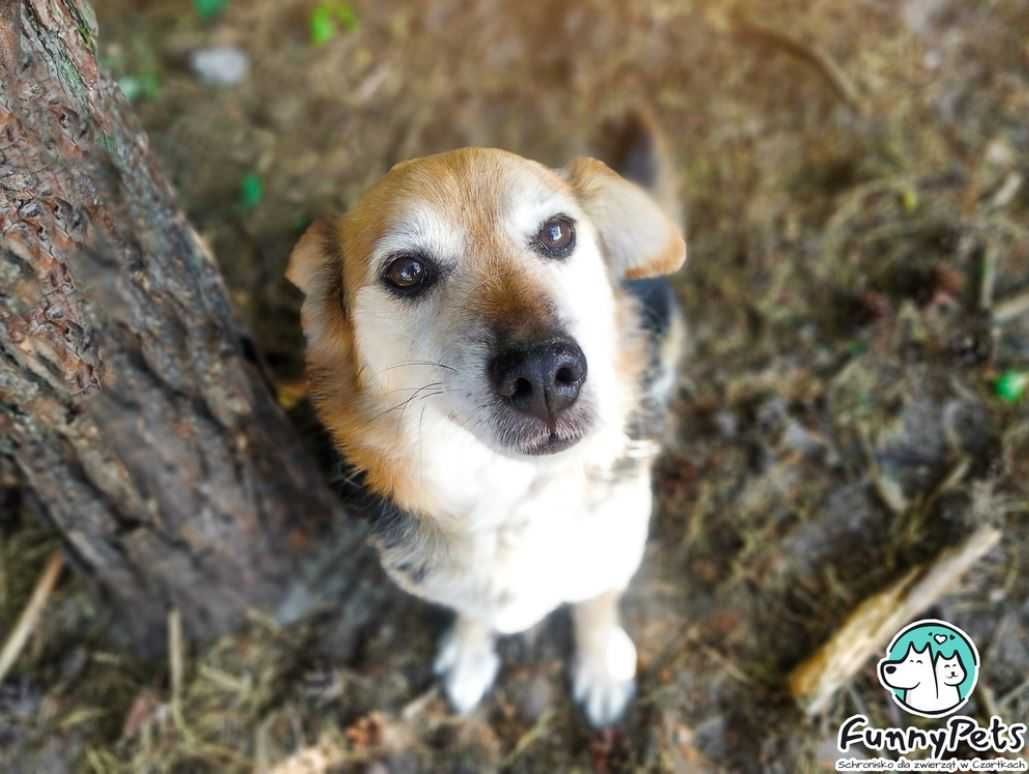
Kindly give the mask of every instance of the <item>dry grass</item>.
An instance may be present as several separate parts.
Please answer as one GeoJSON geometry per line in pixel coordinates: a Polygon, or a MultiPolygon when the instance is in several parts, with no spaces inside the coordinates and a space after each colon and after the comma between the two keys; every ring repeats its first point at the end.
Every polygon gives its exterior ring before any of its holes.
{"type": "MultiPolygon", "coordinates": [[[[692,259],[679,284],[692,321],[695,352],[682,380],[680,438],[661,463],[654,539],[626,610],[642,656],[641,696],[620,733],[590,736],[566,700],[562,666],[568,627],[561,617],[530,638],[505,643],[507,665],[497,691],[473,719],[455,721],[430,689],[429,656],[439,620],[400,595],[357,655],[334,654],[331,616],[281,631],[261,622],[200,652],[183,647],[179,664],[140,664],[105,650],[103,609],[91,607],[81,580],[65,584],[14,679],[0,688],[0,751],[7,733],[14,767],[93,771],[479,771],[667,770],[810,771],[831,764],[823,748],[842,717],[859,709],[878,722],[898,722],[871,670],[863,671],[815,722],[804,721],[787,696],[788,671],[822,644],[861,601],[990,520],[1006,537],[933,611],[969,630],[983,654],[984,672],[970,713],[1026,717],[1027,582],[1022,571],[1029,553],[1029,401],[1009,406],[992,394],[992,381],[1002,369],[1029,369],[1029,315],[1017,310],[1029,286],[1029,49],[1029,9],[1020,1],[899,0],[552,2],[354,3],[360,26],[317,48],[306,42],[309,2],[233,1],[221,22],[201,25],[181,2],[97,1],[106,59],[118,75],[155,72],[161,88],[138,107],[189,215],[214,245],[237,304],[275,376],[288,388],[300,371],[296,299],[280,278],[288,249],[302,225],[319,213],[344,207],[397,159],[463,144],[497,144],[556,165],[584,149],[599,122],[642,97],[655,104],[682,167],[692,259]],[[251,78],[235,89],[213,91],[198,84],[182,64],[186,51],[213,42],[240,44],[253,57],[251,78]],[[238,183],[251,171],[262,175],[267,195],[253,211],[238,206],[238,183]]],[[[7,531],[0,555],[0,622],[14,620],[54,541],[25,526],[7,531]]]]}

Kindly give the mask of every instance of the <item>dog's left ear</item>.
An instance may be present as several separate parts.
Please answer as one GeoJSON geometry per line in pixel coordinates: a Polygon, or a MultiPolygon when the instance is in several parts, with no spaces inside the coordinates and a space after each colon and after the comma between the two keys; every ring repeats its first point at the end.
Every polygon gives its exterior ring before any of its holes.
{"type": "Polygon", "coordinates": [[[330,259],[331,226],[327,221],[319,220],[310,225],[294,247],[290,254],[285,275],[287,279],[307,296],[311,295],[319,276],[324,270],[330,259]]]}
{"type": "Polygon", "coordinates": [[[333,221],[319,220],[308,227],[293,249],[289,258],[285,277],[304,293],[304,301],[301,307],[301,324],[308,343],[322,340],[326,331],[334,331],[339,339],[348,325],[342,286],[342,265],[338,256],[338,238],[333,221]]]}
{"type": "Polygon", "coordinates": [[[605,164],[594,158],[583,157],[573,160],[563,172],[584,209],[598,231],[606,257],[615,276],[631,279],[638,279],[674,273],[686,261],[686,244],[681,230],[644,189],[620,176],[605,164]]]}

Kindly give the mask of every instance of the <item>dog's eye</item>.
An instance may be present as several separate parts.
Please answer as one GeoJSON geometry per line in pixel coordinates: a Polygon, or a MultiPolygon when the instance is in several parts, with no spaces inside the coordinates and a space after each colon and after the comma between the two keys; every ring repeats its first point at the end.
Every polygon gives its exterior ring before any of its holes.
{"type": "Polygon", "coordinates": [[[391,291],[406,296],[416,295],[429,287],[433,282],[435,274],[430,263],[417,255],[400,255],[395,257],[386,264],[382,276],[384,282],[391,291]]]}
{"type": "Polygon", "coordinates": [[[563,215],[558,215],[544,222],[534,239],[533,244],[536,250],[547,257],[560,258],[568,256],[574,250],[576,237],[573,219],[563,215]]]}

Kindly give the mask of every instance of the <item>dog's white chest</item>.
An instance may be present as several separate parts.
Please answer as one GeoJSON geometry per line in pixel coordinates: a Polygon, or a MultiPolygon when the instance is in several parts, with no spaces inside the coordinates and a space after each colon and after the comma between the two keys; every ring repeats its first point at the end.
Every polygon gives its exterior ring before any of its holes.
{"type": "Polygon", "coordinates": [[[458,517],[463,528],[452,539],[447,571],[428,583],[425,594],[436,601],[491,621],[497,631],[508,633],[525,630],[562,603],[581,601],[627,585],[642,556],[651,504],[649,475],[639,475],[614,483],[592,481],[580,467],[557,474],[531,474],[522,479],[492,480],[489,475],[480,479],[484,489],[469,512],[458,517]]]}

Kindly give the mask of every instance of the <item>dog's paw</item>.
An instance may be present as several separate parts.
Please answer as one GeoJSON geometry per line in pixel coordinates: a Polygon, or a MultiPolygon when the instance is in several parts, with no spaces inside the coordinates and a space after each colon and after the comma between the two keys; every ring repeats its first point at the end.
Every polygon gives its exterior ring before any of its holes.
{"type": "Polygon", "coordinates": [[[492,637],[464,637],[459,627],[455,625],[442,641],[434,664],[434,671],[442,680],[447,698],[455,711],[460,714],[466,714],[476,707],[483,696],[493,683],[499,668],[499,659],[494,649],[492,637]]]}
{"type": "Polygon", "coordinates": [[[580,648],[577,653],[573,673],[573,693],[575,700],[581,704],[590,723],[595,727],[602,728],[615,722],[623,713],[635,693],[635,679],[637,655],[633,642],[622,628],[616,627],[609,630],[603,641],[580,648]]]}

